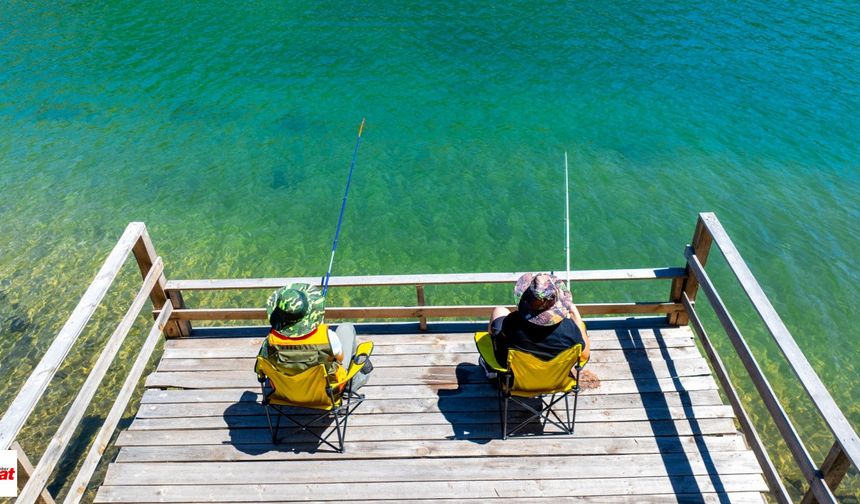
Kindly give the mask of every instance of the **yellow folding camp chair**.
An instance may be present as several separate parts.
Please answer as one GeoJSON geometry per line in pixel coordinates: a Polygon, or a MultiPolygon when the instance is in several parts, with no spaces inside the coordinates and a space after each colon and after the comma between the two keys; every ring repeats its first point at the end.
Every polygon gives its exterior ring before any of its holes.
{"type": "Polygon", "coordinates": [[[499,405],[503,439],[517,432],[535,419],[540,419],[545,427],[547,422],[559,428],[566,434],[573,434],[579,386],[579,370],[585,363],[580,361],[582,346],[577,345],[564,351],[551,360],[545,361],[528,353],[514,349],[508,349],[507,367],[500,365],[495,356],[491,336],[486,332],[475,333],[475,340],[481,357],[498,375],[499,405]],[[508,414],[510,400],[526,409],[532,415],[508,432],[508,414]],[[563,421],[552,407],[564,400],[566,417],[563,421]],[[538,397],[542,405],[538,409],[532,406],[525,399],[538,397]],[[571,392],[574,396],[572,416],[568,398],[571,392]]]}
{"type": "Polygon", "coordinates": [[[264,405],[273,443],[277,443],[281,417],[285,417],[297,427],[296,431],[303,431],[311,433],[323,443],[340,453],[344,453],[344,441],[349,415],[363,402],[364,397],[352,390],[352,381],[355,376],[364,366],[373,349],[373,342],[364,342],[358,345],[355,356],[351,361],[345,377],[337,382],[330,382],[324,363],[292,376],[281,373],[264,357],[258,356],[255,367],[261,385],[264,405]],[[298,418],[299,412],[288,411],[284,407],[291,407],[315,410],[319,413],[309,421],[302,421],[298,418]],[[310,429],[321,426],[319,422],[330,417],[334,417],[335,429],[324,429],[321,434],[310,429]],[[337,433],[338,442],[336,446],[327,440],[333,433],[337,433]],[[270,408],[278,415],[274,426],[272,422],[270,408]]]}

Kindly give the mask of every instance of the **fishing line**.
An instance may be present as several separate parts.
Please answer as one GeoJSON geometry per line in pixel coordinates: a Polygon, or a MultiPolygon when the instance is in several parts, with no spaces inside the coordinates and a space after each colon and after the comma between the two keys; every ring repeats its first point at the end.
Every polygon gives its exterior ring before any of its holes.
{"type": "Polygon", "coordinates": [[[568,172],[568,154],[566,150],[564,153],[565,171],[565,222],[566,226],[565,241],[566,267],[568,289],[572,292],[570,280],[571,273],[570,270],[570,240],[569,195],[568,172]]]}

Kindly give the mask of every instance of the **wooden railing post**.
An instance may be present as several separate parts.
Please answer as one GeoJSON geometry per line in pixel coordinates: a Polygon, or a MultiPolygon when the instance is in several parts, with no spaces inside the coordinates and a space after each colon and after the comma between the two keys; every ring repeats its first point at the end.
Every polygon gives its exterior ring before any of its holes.
{"type": "MultiPolygon", "coordinates": [[[[691,242],[691,246],[703,267],[706,264],[713,238],[704,221],[705,213],[700,213],[691,242]]],[[[682,300],[682,294],[686,293],[690,302],[694,302],[698,291],[699,283],[694,274],[692,274],[690,266],[688,264],[686,268],[687,274],[685,278],[677,278],[673,280],[670,293],[670,300],[675,303],[680,303],[682,300]]],[[[685,312],[677,312],[668,314],[667,321],[673,325],[686,325],[689,321],[689,315],[685,312]]]]}
{"type": "MultiPolygon", "coordinates": [[[[17,485],[19,493],[25,487],[34,471],[34,467],[27,456],[23,449],[16,440],[10,447],[12,450],[16,451],[18,460],[18,472],[17,485]]],[[[54,500],[47,489],[43,489],[40,493],[36,501],[41,504],[55,504],[54,500]]]]}
{"type": "MultiPolygon", "coordinates": [[[[424,286],[420,284],[416,285],[417,299],[417,306],[421,307],[425,306],[425,299],[424,286]]],[[[419,328],[422,332],[427,330],[427,318],[423,314],[419,316],[419,328]]]]}
{"type": "MultiPolygon", "coordinates": [[[[822,465],[819,470],[825,482],[831,491],[835,491],[851,466],[851,462],[845,453],[838,441],[836,441],[831,448],[822,465]]],[[[802,504],[808,504],[817,503],[817,499],[814,497],[812,489],[809,489],[802,499],[802,504]]]]}
{"type": "MultiPolygon", "coordinates": [[[[153,244],[145,226],[140,237],[133,247],[132,251],[139,267],[142,277],[145,278],[152,266],[157,256],[153,244]]],[[[169,297],[165,290],[167,281],[163,273],[151,293],[150,298],[154,310],[161,310],[167,300],[170,299],[174,307],[178,309],[185,308],[181,293],[172,291],[169,297]]],[[[191,332],[191,323],[186,320],[173,320],[168,323],[165,329],[165,333],[169,337],[189,336],[191,332]]]]}

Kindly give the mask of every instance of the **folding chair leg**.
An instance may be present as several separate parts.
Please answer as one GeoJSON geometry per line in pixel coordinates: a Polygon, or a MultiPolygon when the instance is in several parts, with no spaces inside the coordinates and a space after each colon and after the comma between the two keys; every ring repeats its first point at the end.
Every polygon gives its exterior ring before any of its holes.
{"type": "Polygon", "coordinates": [[[272,424],[271,417],[269,409],[270,409],[269,405],[265,403],[266,394],[265,385],[265,381],[260,381],[261,391],[261,396],[263,399],[263,405],[271,435],[273,444],[277,443],[277,433],[272,424]]]}
{"type": "MultiPolygon", "coordinates": [[[[550,412],[547,407],[547,402],[545,401],[543,396],[540,396],[539,399],[541,403],[541,413],[540,417],[541,421],[541,428],[544,429],[546,428],[546,425],[549,420],[549,416],[550,412]]],[[[555,397],[555,394],[553,394],[550,399],[550,403],[552,403],[555,397]]]]}
{"type": "Polygon", "coordinates": [[[276,420],[276,424],[274,434],[275,439],[277,440],[277,436],[279,432],[281,420],[281,417],[284,415],[278,414],[276,420]]]}
{"type": "Polygon", "coordinates": [[[507,440],[508,430],[507,432],[508,410],[508,404],[510,399],[505,396],[504,401],[503,421],[502,426],[503,440],[507,440]]]}
{"type": "Polygon", "coordinates": [[[497,400],[499,419],[499,424],[502,428],[502,432],[503,439],[505,434],[504,429],[505,417],[503,411],[503,403],[504,399],[501,391],[498,391],[497,396],[497,400]]]}
{"type": "MultiPolygon", "coordinates": [[[[344,444],[343,435],[341,431],[340,414],[334,412],[335,423],[335,427],[338,439],[338,453],[344,453],[344,444]]],[[[344,426],[345,429],[345,423],[344,426]]]]}
{"type": "Polygon", "coordinates": [[[566,430],[568,434],[572,434],[573,428],[571,421],[570,409],[569,404],[568,397],[569,396],[565,395],[565,402],[566,424],[567,428],[566,430]]]}
{"type": "Polygon", "coordinates": [[[576,382],[575,386],[573,390],[574,396],[574,401],[573,416],[570,425],[570,433],[573,434],[574,433],[576,412],[577,407],[578,393],[580,390],[580,372],[581,368],[578,364],[575,367],[575,378],[576,382]]]}
{"type": "Polygon", "coordinates": [[[264,409],[266,416],[273,444],[277,443],[276,431],[272,424],[271,417],[269,410],[269,406],[265,404],[264,409]]]}

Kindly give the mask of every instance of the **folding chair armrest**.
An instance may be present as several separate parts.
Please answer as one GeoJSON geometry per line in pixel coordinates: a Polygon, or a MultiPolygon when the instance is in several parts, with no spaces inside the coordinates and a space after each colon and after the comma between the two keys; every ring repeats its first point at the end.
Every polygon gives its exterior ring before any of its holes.
{"type": "Polygon", "coordinates": [[[590,360],[590,357],[584,361],[581,360],[581,356],[580,358],[577,362],[575,367],[579,369],[583,369],[590,360]]]}
{"type": "Polygon", "coordinates": [[[346,377],[338,382],[329,385],[333,388],[337,388],[350,381],[364,366],[367,361],[367,357],[371,355],[373,348],[373,343],[369,341],[358,344],[355,355],[350,363],[346,377]],[[355,363],[355,359],[365,355],[365,359],[359,364],[355,363]]]}
{"type": "Polygon", "coordinates": [[[356,357],[363,355],[370,356],[373,350],[374,346],[372,341],[367,341],[360,343],[357,347],[356,351],[355,356],[356,357]]]}
{"type": "Polygon", "coordinates": [[[495,356],[492,339],[488,332],[477,332],[474,337],[478,351],[485,362],[495,371],[501,373],[507,373],[508,369],[499,364],[495,356]]]}

